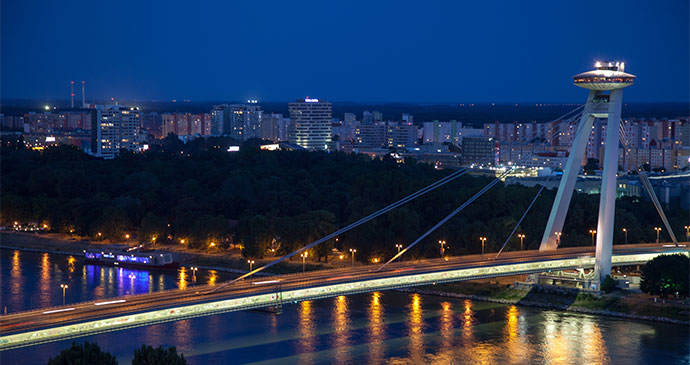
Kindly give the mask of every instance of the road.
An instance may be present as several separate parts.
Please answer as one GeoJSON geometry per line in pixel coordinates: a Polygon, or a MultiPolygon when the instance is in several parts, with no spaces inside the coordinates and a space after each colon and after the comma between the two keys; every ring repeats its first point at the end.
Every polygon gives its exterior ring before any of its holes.
{"type": "MultiPolygon", "coordinates": [[[[62,306],[16,313],[1,316],[0,333],[5,335],[118,316],[186,305],[203,303],[260,294],[274,293],[278,290],[298,289],[330,284],[343,283],[405,275],[526,262],[585,257],[594,255],[593,247],[563,248],[556,251],[547,252],[531,251],[505,252],[497,260],[494,254],[453,257],[446,259],[431,259],[415,261],[403,261],[391,264],[380,272],[376,271],[381,264],[337,269],[322,270],[296,274],[279,275],[249,279],[225,286],[219,285],[214,286],[204,285],[192,286],[182,290],[177,289],[153,293],[110,298],[102,300],[76,303],[62,306]]],[[[630,245],[614,247],[614,254],[653,252],[662,252],[670,249],[661,245],[630,245]]]]}

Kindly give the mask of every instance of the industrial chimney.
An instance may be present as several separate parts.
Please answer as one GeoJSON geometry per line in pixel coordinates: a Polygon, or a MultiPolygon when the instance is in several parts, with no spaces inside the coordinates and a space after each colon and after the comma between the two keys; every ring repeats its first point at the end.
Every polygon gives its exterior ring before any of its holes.
{"type": "Polygon", "coordinates": [[[86,107],[85,96],[85,81],[82,81],[82,107],[84,108],[86,107]]]}
{"type": "Polygon", "coordinates": [[[74,108],[74,95],[75,97],[74,90],[74,81],[70,81],[71,91],[71,108],[74,108]]]}

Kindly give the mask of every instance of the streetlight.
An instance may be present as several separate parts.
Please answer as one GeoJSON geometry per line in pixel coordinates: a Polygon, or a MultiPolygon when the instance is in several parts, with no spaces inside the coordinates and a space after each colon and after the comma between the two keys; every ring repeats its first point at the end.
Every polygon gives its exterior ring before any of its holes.
{"type": "Polygon", "coordinates": [[[519,234],[517,235],[520,239],[520,249],[522,252],[523,248],[523,241],[525,237],[525,235],[523,234],[519,234]]]}
{"type": "Polygon", "coordinates": [[[355,253],[358,251],[355,249],[349,249],[350,253],[351,251],[352,267],[354,267],[354,259],[355,253]]]}
{"type": "Polygon", "coordinates": [[[192,267],[190,268],[193,274],[193,281],[196,282],[196,274],[195,276],[197,269],[198,271],[198,267],[192,267]]]}
{"type": "Polygon", "coordinates": [[[440,250],[440,254],[441,258],[443,257],[445,249],[444,248],[445,243],[446,245],[446,241],[444,240],[439,240],[440,250]]]}
{"type": "Polygon", "coordinates": [[[656,243],[659,244],[660,237],[659,237],[661,229],[660,227],[654,227],[654,231],[655,230],[657,235],[656,239],[656,243]]]}
{"type": "Polygon", "coordinates": [[[128,239],[130,239],[130,234],[125,234],[125,238],[128,239]]]}
{"type": "Polygon", "coordinates": [[[686,229],[686,240],[689,245],[690,245],[690,225],[687,225],[683,227],[686,229]]]}
{"type": "Polygon", "coordinates": [[[302,257],[303,265],[303,274],[305,271],[305,265],[306,257],[308,256],[307,252],[305,252],[301,254],[300,257],[302,257]]]}
{"type": "Polygon", "coordinates": [[[480,241],[482,242],[482,255],[484,255],[485,240],[486,242],[487,238],[485,237],[480,237],[480,241]]]}
{"type": "Polygon", "coordinates": [[[157,238],[157,236],[152,236],[151,241],[152,239],[152,247],[155,247],[155,243],[157,238]]]}
{"type": "Polygon", "coordinates": [[[401,245],[403,244],[396,244],[395,246],[397,249],[397,251],[399,254],[403,246],[401,245]]]}
{"type": "Polygon", "coordinates": [[[102,233],[100,232],[97,233],[99,240],[102,240],[102,233]]]}
{"type": "Polygon", "coordinates": [[[185,239],[180,239],[180,243],[183,244],[185,243],[185,239]]]}
{"type": "Polygon", "coordinates": [[[594,246],[594,239],[595,235],[597,232],[596,230],[592,229],[590,229],[589,232],[591,234],[592,240],[591,238],[592,246],[594,246]]]}
{"type": "Polygon", "coordinates": [[[65,305],[65,301],[66,289],[68,288],[68,284],[60,284],[60,286],[62,289],[62,293],[63,305],[65,305]]]}
{"type": "Polygon", "coordinates": [[[625,241],[626,246],[628,243],[628,232],[627,228],[622,228],[623,233],[624,231],[625,241]]]}
{"type": "Polygon", "coordinates": [[[256,262],[253,260],[249,260],[247,261],[250,267],[250,273],[253,269],[253,264],[256,262]]]}
{"type": "Polygon", "coordinates": [[[562,234],[562,232],[555,232],[556,238],[556,242],[558,248],[560,245],[560,238],[562,234]]]}

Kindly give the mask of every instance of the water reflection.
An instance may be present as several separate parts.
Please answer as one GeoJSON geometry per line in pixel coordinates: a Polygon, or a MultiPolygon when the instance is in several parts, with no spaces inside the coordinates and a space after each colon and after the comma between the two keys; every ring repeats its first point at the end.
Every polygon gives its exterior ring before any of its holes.
{"type": "MultiPolygon", "coordinates": [[[[8,303],[11,308],[21,308],[23,301],[21,294],[24,290],[24,276],[22,275],[21,260],[20,250],[15,250],[12,255],[10,277],[10,287],[11,291],[10,302],[8,303]]],[[[3,312],[8,310],[6,304],[4,309],[3,307],[3,312]]]]}
{"type": "Polygon", "coordinates": [[[416,293],[411,295],[411,301],[408,307],[408,322],[407,322],[409,341],[409,355],[411,360],[416,363],[422,363],[423,357],[425,353],[423,332],[424,326],[422,307],[422,296],[416,293]]]}
{"type": "MultiPolygon", "coordinates": [[[[50,255],[47,253],[43,253],[41,260],[41,267],[39,285],[39,296],[40,300],[39,305],[42,307],[47,307],[53,305],[51,300],[52,288],[51,289],[52,281],[50,258],[50,255]]],[[[57,289],[62,290],[58,285],[57,289]]]]}
{"type": "Polygon", "coordinates": [[[182,290],[186,289],[187,285],[186,268],[181,266],[178,272],[178,288],[182,290]]]}
{"type": "Polygon", "coordinates": [[[379,363],[383,360],[385,352],[384,349],[385,330],[384,313],[384,309],[381,303],[381,292],[375,292],[371,294],[371,298],[368,309],[368,331],[369,363],[374,364],[379,363]]]}
{"type": "Polygon", "coordinates": [[[299,309],[298,311],[299,315],[298,334],[299,332],[298,350],[300,363],[313,363],[314,359],[313,354],[315,350],[315,323],[313,314],[312,301],[304,301],[299,303],[299,309]]]}
{"type": "Polygon", "coordinates": [[[216,284],[217,278],[217,274],[216,270],[209,270],[208,275],[208,285],[214,286],[216,284]]]}
{"type": "Polygon", "coordinates": [[[349,340],[350,328],[347,298],[344,296],[340,296],[335,299],[335,304],[333,308],[333,313],[332,317],[334,326],[334,336],[335,358],[336,362],[340,363],[349,359],[349,340]]]}

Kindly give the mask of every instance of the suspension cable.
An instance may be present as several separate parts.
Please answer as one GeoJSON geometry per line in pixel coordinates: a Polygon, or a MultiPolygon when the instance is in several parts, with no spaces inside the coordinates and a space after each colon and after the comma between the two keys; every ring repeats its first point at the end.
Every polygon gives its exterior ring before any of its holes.
{"type": "MultiPolygon", "coordinates": [[[[317,245],[335,237],[394,209],[451,181],[469,172],[469,168],[462,168],[402,199],[385,207],[342,228],[326,236],[280,258],[266,264],[236,278],[212,289],[214,291],[253,275],[283,261],[301,253],[317,245]]],[[[563,119],[585,107],[581,105],[550,122],[551,123],[563,119]]],[[[540,136],[555,128],[553,127],[539,134],[540,136]]],[[[492,156],[488,156],[477,162],[483,162],[492,156]]],[[[519,142],[520,145],[526,143],[523,141],[515,141],[511,145],[519,142]]],[[[577,112],[576,116],[582,114],[577,112]]]]}

